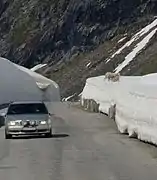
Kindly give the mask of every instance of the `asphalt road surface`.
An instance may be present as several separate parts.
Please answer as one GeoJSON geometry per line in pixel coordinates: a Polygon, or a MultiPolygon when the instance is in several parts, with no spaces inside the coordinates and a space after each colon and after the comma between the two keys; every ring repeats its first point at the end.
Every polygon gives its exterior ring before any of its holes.
{"type": "Polygon", "coordinates": [[[12,140],[4,140],[4,129],[0,129],[0,180],[157,180],[157,151],[156,147],[151,146],[134,139],[129,139],[127,136],[121,135],[117,132],[114,122],[101,114],[88,113],[72,105],[64,104],[57,104],[53,106],[53,108],[55,114],[54,125],[54,136],[48,139],[44,138],[16,138],[12,140]]]}

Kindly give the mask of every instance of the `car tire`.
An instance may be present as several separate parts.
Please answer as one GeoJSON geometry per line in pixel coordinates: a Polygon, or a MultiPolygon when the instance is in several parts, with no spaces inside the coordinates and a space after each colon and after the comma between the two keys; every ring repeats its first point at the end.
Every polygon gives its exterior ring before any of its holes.
{"type": "Polygon", "coordinates": [[[13,136],[9,134],[8,135],[6,131],[5,133],[5,139],[11,139],[12,137],[13,136]]]}

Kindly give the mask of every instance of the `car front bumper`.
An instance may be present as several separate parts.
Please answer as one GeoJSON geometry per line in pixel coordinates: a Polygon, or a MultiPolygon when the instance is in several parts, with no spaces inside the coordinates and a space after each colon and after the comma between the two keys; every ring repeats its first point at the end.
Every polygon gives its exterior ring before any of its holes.
{"type": "Polygon", "coordinates": [[[9,128],[6,130],[7,134],[12,135],[35,135],[46,134],[51,132],[51,128],[34,128],[36,129],[27,128],[27,130],[23,128],[17,128],[13,127],[15,128],[9,128]]]}

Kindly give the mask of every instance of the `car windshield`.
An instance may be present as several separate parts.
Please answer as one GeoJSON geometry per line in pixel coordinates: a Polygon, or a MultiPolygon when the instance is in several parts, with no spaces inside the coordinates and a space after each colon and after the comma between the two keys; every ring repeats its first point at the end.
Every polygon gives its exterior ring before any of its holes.
{"type": "Polygon", "coordinates": [[[8,115],[19,114],[48,114],[48,113],[47,109],[43,103],[36,103],[34,104],[14,104],[9,107],[7,115],[8,113],[8,115]]]}

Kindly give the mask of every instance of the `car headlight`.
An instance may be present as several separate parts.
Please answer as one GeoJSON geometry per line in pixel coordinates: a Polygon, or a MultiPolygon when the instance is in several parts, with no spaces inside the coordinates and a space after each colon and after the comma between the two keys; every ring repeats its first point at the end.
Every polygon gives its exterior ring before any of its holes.
{"type": "Polygon", "coordinates": [[[40,124],[42,125],[46,125],[48,123],[45,121],[41,121],[40,124]]]}
{"type": "Polygon", "coordinates": [[[10,121],[8,124],[8,125],[13,126],[17,125],[16,124],[15,121],[10,121]]]}
{"type": "Polygon", "coordinates": [[[10,126],[21,126],[22,124],[22,120],[15,120],[13,121],[9,121],[8,124],[10,126]]]}

